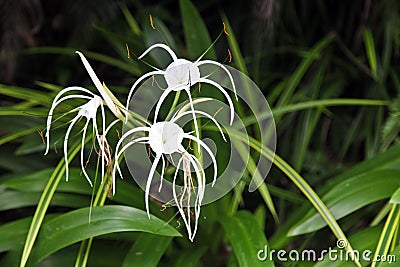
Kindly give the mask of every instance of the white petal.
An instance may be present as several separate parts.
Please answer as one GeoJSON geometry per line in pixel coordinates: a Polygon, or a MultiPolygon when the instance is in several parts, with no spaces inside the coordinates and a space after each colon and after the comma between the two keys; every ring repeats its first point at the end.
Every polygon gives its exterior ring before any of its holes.
{"type": "Polygon", "coordinates": [[[161,43],[158,43],[151,46],[144,52],[140,55],[138,59],[140,60],[141,59],[149,52],[153,49],[156,48],[162,48],[166,50],[171,56],[174,61],[177,60],[177,56],[176,55],[171,48],[166,45],[161,43]]]}
{"type": "Polygon", "coordinates": [[[148,217],[150,220],[149,202],[149,197],[151,181],[159,161],[161,157],[161,155],[157,155],[153,163],[150,171],[148,176],[145,191],[145,205],[148,217]]]}
{"type": "Polygon", "coordinates": [[[213,121],[218,128],[222,136],[224,141],[226,142],[227,141],[221,127],[215,118],[208,114],[208,113],[201,111],[196,110],[192,111],[188,111],[180,113],[177,116],[173,117],[172,121],[175,121],[184,116],[189,114],[193,112],[199,114],[203,115],[207,117],[213,121]]]}
{"type": "MultiPolygon", "coordinates": [[[[191,107],[191,111],[193,116],[194,125],[195,127],[195,131],[197,138],[200,138],[198,126],[197,120],[195,114],[192,98],[190,92],[188,88],[186,91],[188,95],[191,107]]],[[[200,148],[198,145],[198,153],[200,153],[200,148]]]]}
{"type": "Polygon", "coordinates": [[[128,142],[119,152],[118,147],[115,152],[115,156],[113,172],[113,194],[114,196],[115,192],[115,173],[116,169],[118,171],[121,178],[123,179],[122,173],[119,166],[118,162],[119,158],[126,149],[132,145],[139,142],[148,141],[148,137],[141,137],[128,142]]]}
{"type": "Polygon", "coordinates": [[[113,101],[105,89],[100,81],[89,63],[85,57],[81,52],[77,51],[75,52],[79,55],[81,60],[84,65],[85,68],[92,80],[95,86],[109,108],[114,114],[116,117],[120,117],[120,115],[121,115],[119,111],[116,107],[113,101]]]}
{"type": "MultiPolygon", "coordinates": [[[[173,191],[173,195],[175,203],[177,206],[178,210],[181,215],[181,216],[184,221],[188,234],[190,240],[193,241],[193,239],[191,239],[192,233],[191,228],[186,219],[185,215],[186,215],[181,204],[180,203],[177,198],[176,189],[175,190],[176,184],[176,180],[177,174],[179,170],[180,165],[183,159],[182,157],[178,162],[173,180],[173,185],[172,183],[173,191]]],[[[185,187],[184,190],[185,192],[185,187]]]]}
{"type": "Polygon", "coordinates": [[[68,148],[68,138],[71,130],[73,126],[80,117],[81,116],[77,116],[79,115],[75,116],[68,128],[66,132],[66,134],[64,138],[64,151],[65,167],[66,177],[66,181],[68,181],[69,170],[68,165],[68,151],[67,146],[68,148]]]}
{"type": "Polygon", "coordinates": [[[126,117],[125,122],[127,122],[128,118],[128,113],[130,100],[135,89],[138,84],[146,78],[153,75],[164,75],[165,72],[160,70],[156,71],[154,71],[147,73],[143,75],[139,78],[136,81],[131,88],[128,95],[126,107],[126,117]]]}
{"type": "MultiPolygon", "coordinates": [[[[87,96],[81,95],[70,95],[63,97],[62,98],[58,100],[58,95],[62,95],[60,93],[65,90],[65,89],[61,91],[54,99],[47,118],[46,132],[45,137],[46,135],[46,148],[45,155],[48,154],[49,148],[49,143],[50,133],[49,135],[54,109],[55,109],[57,105],[66,100],[76,98],[87,99],[89,100],[93,98],[87,96]]],[[[79,108],[77,108],[73,110],[79,110],[79,108]]]]}
{"type": "Polygon", "coordinates": [[[169,88],[167,88],[162,94],[158,100],[157,103],[155,110],[154,121],[154,125],[157,121],[158,114],[162,104],[163,103],[165,99],[172,90],[169,88]]]}
{"type": "Polygon", "coordinates": [[[208,60],[198,61],[197,66],[199,66],[205,64],[212,64],[218,66],[224,70],[227,74],[233,87],[233,88],[235,95],[237,101],[238,99],[236,89],[235,82],[234,84],[233,78],[231,74],[227,68],[222,64],[218,62],[210,60],[208,60]]]}
{"type": "Polygon", "coordinates": [[[196,137],[192,135],[184,133],[184,138],[191,139],[198,143],[199,144],[206,150],[210,157],[213,162],[214,168],[214,177],[212,185],[213,187],[216,181],[217,175],[217,165],[216,160],[211,150],[203,141],[196,137]]]}
{"type": "Polygon", "coordinates": [[[85,139],[87,128],[89,123],[89,119],[88,118],[84,126],[83,131],[81,145],[81,168],[82,172],[92,188],[93,185],[90,179],[85,170],[85,167],[83,161],[84,155],[84,151],[85,139]]]}
{"type": "Polygon", "coordinates": [[[217,83],[209,79],[203,78],[201,78],[200,81],[201,82],[210,84],[214,86],[222,92],[228,101],[230,108],[231,112],[230,125],[232,125],[234,117],[234,108],[233,103],[228,93],[217,83]]]}
{"type": "Polygon", "coordinates": [[[165,161],[163,156],[161,156],[162,162],[162,170],[159,189],[158,191],[160,192],[162,188],[162,186],[163,179],[165,168],[165,161]]]}

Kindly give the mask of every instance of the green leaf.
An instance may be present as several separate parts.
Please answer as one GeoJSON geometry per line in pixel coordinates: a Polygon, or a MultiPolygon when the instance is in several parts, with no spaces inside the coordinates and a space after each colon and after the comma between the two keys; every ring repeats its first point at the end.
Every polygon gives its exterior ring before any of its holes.
{"type": "Polygon", "coordinates": [[[141,35],[142,33],[140,28],[134,17],[126,6],[122,1],[120,4],[120,6],[122,11],[124,15],[125,19],[129,26],[132,33],[137,36],[141,35]]]}
{"type": "MultiPolygon", "coordinates": [[[[390,212],[384,227],[381,233],[379,241],[375,251],[374,258],[372,259],[379,259],[379,258],[387,256],[391,245],[392,241],[396,242],[396,238],[399,225],[400,215],[400,206],[396,204],[392,204],[392,208],[390,212]]],[[[374,267],[379,265],[379,261],[373,261],[371,267],[374,267]]]]}
{"type": "Polygon", "coordinates": [[[168,236],[150,235],[152,234],[143,233],[135,242],[127,254],[125,258],[122,267],[138,266],[149,267],[153,266],[157,266],[161,258],[165,252],[172,240],[172,237],[168,236]]]}
{"type": "Polygon", "coordinates": [[[254,267],[259,266],[275,266],[272,260],[268,258],[267,261],[260,261],[257,257],[258,252],[268,246],[267,240],[261,228],[252,214],[246,211],[240,211],[234,216],[226,216],[220,219],[221,222],[225,231],[228,236],[237,260],[240,266],[245,267],[250,266],[254,267]]]}
{"type": "MultiPolygon", "coordinates": [[[[269,118],[273,115],[274,116],[281,116],[293,112],[314,108],[319,108],[331,106],[359,106],[357,105],[366,106],[388,106],[390,103],[390,101],[383,100],[365,99],[346,99],[342,98],[336,99],[330,98],[332,99],[322,99],[307,101],[305,101],[298,103],[286,105],[278,108],[273,108],[272,112],[260,113],[257,119],[265,119],[269,118]]],[[[244,125],[247,126],[257,122],[255,117],[253,115],[252,117],[244,118],[243,121],[244,125]]]]}
{"type": "Polygon", "coordinates": [[[33,249],[29,260],[29,264],[33,265],[39,262],[49,255],[65,247],[88,238],[110,233],[133,231],[141,231],[159,235],[172,236],[181,236],[177,230],[163,221],[153,216],[149,219],[146,212],[132,207],[113,205],[107,206],[99,206],[91,208],[91,215],[90,224],[88,220],[90,211],[90,207],[75,210],[59,216],[45,224],[43,226],[38,237],[37,242],[33,249]]]}
{"type": "MultiPolygon", "coordinates": [[[[120,69],[132,74],[140,76],[141,72],[135,64],[129,63],[119,59],[99,53],[92,52],[88,51],[82,51],[87,58],[102,62],[120,69]]],[[[34,48],[29,48],[24,51],[25,54],[56,54],[61,55],[76,56],[75,52],[76,50],[71,48],[57,47],[36,47],[34,48]]],[[[1,92],[1,86],[0,88],[0,94],[1,92]]],[[[22,98],[26,100],[26,97],[22,98]]],[[[42,95],[43,98],[43,94],[42,95]]]]}
{"type": "MultiPolygon", "coordinates": [[[[364,229],[349,237],[349,239],[353,245],[354,249],[358,251],[360,256],[360,261],[363,267],[369,264],[364,258],[369,255],[372,259],[372,251],[376,246],[378,242],[378,237],[382,229],[381,224],[380,226],[370,227],[364,229]],[[362,257],[364,252],[366,256],[362,257]]],[[[313,266],[316,267],[352,267],[355,265],[351,262],[345,260],[341,261],[333,257],[329,257],[329,254],[325,254],[323,259],[313,266]]],[[[332,248],[340,251],[334,244],[332,248]]],[[[347,254],[343,253],[345,259],[346,255],[347,254]]]]}
{"type": "Polygon", "coordinates": [[[26,218],[18,220],[17,220],[0,226],[0,237],[1,235],[0,244],[0,252],[9,251],[7,250],[15,249],[20,246],[22,247],[24,242],[24,238],[27,232],[27,229],[31,220],[31,218],[26,218]]]}
{"type": "MultiPolygon", "coordinates": [[[[190,0],[180,0],[180,7],[183,26],[185,38],[186,45],[188,49],[190,59],[194,60],[201,56],[212,44],[212,42],[206,26],[203,20],[195,6],[194,6],[190,0]]],[[[214,50],[211,48],[206,54],[208,59],[216,60],[216,56],[214,50]]]]}
{"type": "MultiPolygon", "coordinates": [[[[21,267],[25,266],[28,259],[42,223],[46,213],[48,207],[53,197],[55,191],[60,181],[64,174],[65,170],[65,162],[62,158],[52,174],[42,194],[38,204],[28,232],[24,248],[22,253],[21,262],[21,267]]],[[[68,161],[69,163],[72,159],[78,152],[80,148],[80,142],[76,142],[71,148],[68,157],[68,161]]],[[[85,141],[87,142],[89,139],[88,137],[85,141]]]]}
{"type": "Polygon", "coordinates": [[[396,204],[400,204],[400,186],[391,197],[390,202],[391,203],[396,204]]]}
{"type": "MultiPolygon", "coordinates": [[[[12,221],[12,222],[4,224],[0,226],[0,237],[1,235],[0,244],[0,252],[11,250],[18,250],[18,248],[22,248],[24,244],[24,239],[28,231],[29,225],[33,217],[28,217],[21,219],[12,221]]],[[[44,220],[47,221],[53,219],[56,215],[52,214],[46,216],[44,220]]]]}
{"type": "Polygon", "coordinates": [[[222,19],[226,26],[226,31],[227,31],[229,35],[227,37],[230,49],[232,50],[232,57],[237,67],[240,71],[246,75],[248,75],[248,71],[238,43],[236,38],[231,27],[227,17],[223,13],[222,18],[222,19]]]}
{"type": "Polygon", "coordinates": [[[335,36],[333,35],[329,35],[323,39],[313,46],[307,55],[299,65],[293,74],[290,76],[284,91],[283,91],[279,100],[276,107],[281,107],[289,103],[290,99],[301,80],[304,76],[306,72],[314,61],[320,56],[321,51],[331,43],[335,36]]]}
{"type": "MultiPolygon", "coordinates": [[[[36,206],[40,198],[41,194],[32,192],[23,192],[7,190],[1,193],[0,211],[8,210],[25,207],[32,206],[36,206]]],[[[89,204],[89,199],[78,195],[70,194],[56,193],[52,199],[51,203],[53,206],[68,207],[73,207],[75,208],[82,207],[89,204]]]]}
{"type": "MultiPolygon", "coordinates": [[[[339,183],[323,196],[322,199],[337,220],[371,203],[390,197],[400,185],[400,178],[399,180],[400,171],[396,170],[377,170],[361,174],[343,181],[339,183]]],[[[298,235],[313,232],[327,225],[325,221],[312,209],[303,219],[290,230],[290,235],[298,235]]]]}
{"type": "Polygon", "coordinates": [[[370,28],[365,28],[365,30],[363,32],[363,36],[365,47],[367,54],[367,56],[371,70],[372,74],[374,79],[377,79],[378,76],[377,71],[377,58],[376,54],[374,41],[372,33],[370,28]]]}
{"type": "Polygon", "coordinates": [[[260,154],[268,159],[290,178],[290,179],[303,193],[329,226],[337,238],[346,241],[348,245],[346,248],[350,253],[354,262],[357,266],[361,266],[358,261],[351,252],[352,248],[348,241],[346,236],[334,217],[330,211],[325,204],[311,187],[295,170],[280,157],[272,151],[267,147],[263,145],[257,140],[232,129],[231,128],[230,133],[232,138],[236,138],[241,141],[249,144],[253,148],[259,152],[260,154]]]}
{"type": "Polygon", "coordinates": [[[385,261],[381,261],[380,265],[378,266],[383,267],[391,267],[395,266],[396,262],[398,262],[400,258],[400,246],[398,246],[394,248],[394,250],[389,253],[386,258],[385,261]]]}
{"type": "Polygon", "coordinates": [[[191,249],[183,250],[185,251],[180,251],[179,255],[177,259],[172,266],[177,267],[196,267],[200,265],[199,262],[204,253],[207,251],[207,247],[202,246],[200,247],[196,247],[196,249],[195,250],[191,249]]]}

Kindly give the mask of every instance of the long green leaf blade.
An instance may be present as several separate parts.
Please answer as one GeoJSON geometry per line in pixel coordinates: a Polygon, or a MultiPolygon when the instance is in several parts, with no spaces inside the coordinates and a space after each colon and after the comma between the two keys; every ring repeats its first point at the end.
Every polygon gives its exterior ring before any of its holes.
{"type": "Polygon", "coordinates": [[[268,257],[265,262],[258,259],[258,251],[263,250],[268,244],[267,240],[264,234],[256,220],[252,214],[246,211],[240,211],[234,216],[229,216],[221,218],[221,222],[229,238],[239,266],[245,267],[250,266],[254,267],[259,266],[274,266],[273,260],[268,257]]]}
{"type": "Polygon", "coordinates": [[[149,219],[146,212],[139,209],[125,206],[113,205],[93,207],[91,211],[91,219],[89,224],[88,215],[90,211],[90,207],[75,210],[59,216],[43,225],[42,229],[38,237],[37,243],[33,250],[29,263],[34,264],[39,262],[49,255],[67,246],[88,238],[110,233],[124,232],[129,231],[141,231],[159,235],[172,236],[180,236],[180,234],[176,229],[165,222],[153,216],[149,219]]]}

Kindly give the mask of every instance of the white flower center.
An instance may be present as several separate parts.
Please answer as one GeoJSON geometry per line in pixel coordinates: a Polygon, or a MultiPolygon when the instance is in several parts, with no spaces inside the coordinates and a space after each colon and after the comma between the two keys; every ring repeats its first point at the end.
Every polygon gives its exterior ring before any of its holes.
{"type": "Polygon", "coordinates": [[[157,154],[171,154],[177,151],[183,139],[183,134],[184,132],[182,128],[175,123],[171,122],[158,122],[150,127],[149,136],[149,143],[152,150],[157,154]]]}
{"type": "Polygon", "coordinates": [[[199,81],[200,77],[200,72],[198,68],[194,63],[189,61],[185,59],[177,59],[170,64],[167,68],[165,72],[165,78],[169,88],[173,88],[173,90],[178,91],[183,89],[182,85],[183,86],[191,86],[199,81]]]}
{"type": "Polygon", "coordinates": [[[81,107],[78,114],[79,115],[88,119],[94,119],[96,116],[98,107],[101,105],[102,101],[100,97],[98,96],[94,96],[89,102],[81,106],[81,107]]]}

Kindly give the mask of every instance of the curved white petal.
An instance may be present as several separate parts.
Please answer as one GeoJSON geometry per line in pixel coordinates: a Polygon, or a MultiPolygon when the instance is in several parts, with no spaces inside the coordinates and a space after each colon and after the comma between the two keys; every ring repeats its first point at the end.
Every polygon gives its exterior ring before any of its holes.
{"type": "Polygon", "coordinates": [[[117,119],[115,120],[108,125],[106,129],[103,133],[104,136],[106,136],[111,128],[117,123],[122,121],[118,119],[117,119]]]}
{"type": "Polygon", "coordinates": [[[209,79],[203,78],[201,78],[199,82],[207,83],[212,85],[214,86],[222,92],[228,101],[230,108],[231,112],[230,125],[232,125],[234,117],[234,108],[233,103],[228,93],[217,83],[209,79]]]}
{"type": "MultiPolygon", "coordinates": [[[[175,203],[177,206],[179,213],[180,213],[186,227],[188,233],[189,239],[191,238],[192,234],[191,228],[187,221],[185,212],[184,211],[182,206],[178,200],[176,192],[176,180],[180,165],[183,159],[182,157],[178,162],[173,180],[172,189],[173,187],[173,196],[175,203]]],[[[191,241],[193,241],[192,238],[191,241]]],[[[185,187],[184,190],[185,192],[185,187]]]]}
{"type": "Polygon", "coordinates": [[[161,156],[162,162],[162,170],[161,174],[160,185],[158,191],[160,192],[162,188],[163,176],[164,176],[165,168],[165,160],[163,156],[161,156]]]}
{"type": "Polygon", "coordinates": [[[139,127],[132,129],[128,131],[123,135],[122,136],[118,142],[116,148],[116,154],[117,152],[118,151],[120,146],[124,140],[125,139],[130,135],[135,133],[138,132],[143,131],[148,132],[150,129],[150,127],[139,127]]]}
{"type": "Polygon", "coordinates": [[[211,150],[203,141],[196,137],[192,135],[184,133],[184,138],[191,139],[193,140],[199,144],[206,150],[210,157],[213,162],[214,170],[214,177],[212,185],[213,187],[216,181],[217,175],[217,165],[216,160],[211,150]]]}
{"type": "MultiPolygon", "coordinates": [[[[93,122],[93,128],[95,132],[95,139],[96,139],[98,143],[100,148],[101,158],[102,163],[101,165],[102,171],[101,182],[103,183],[104,176],[105,170],[105,162],[107,159],[107,166],[108,164],[108,159],[105,158],[105,141],[104,143],[105,137],[101,138],[98,130],[96,117],[95,116],[92,118],[93,122]]],[[[105,119],[106,118],[102,117],[102,121],[103,123],[103,127],[105,127],[105,119]]],[[[104,113],[104,109],[102,105],[101,104],[102,110],[102,115],[103,117],[104,113]]]]}
{"type": "MultiPolygon", "coordinates": [[[[107,158],[106,157],[105,146],[105,142],[106,138],[105,133],[104,135],[106,128],[105,123],[105,112],[104,108],[103,103],[100,103],[102,120],[102,124],[103,138],[100,140],[103,142],[99,143],[99,146],[102,146],[102,182],[101,180],[102,184],[104,180],[104,175],[105,169],[104,171],[105,166],[103,165],[107,164],[108,165],[109,163],[107,158]]],[[[97,136],[100,137],[99,133],[97,133],[97,136]]]]}
{"type": "Polygon", "coordinates": [[[73,126],[80,117],[78,114],[77,116],[75,116],[68,128],[66,132],[66,134],[64,138],[64,153],[65,165],[66,181],[68,181],[69,170],[68,165],[68,148],[67,150],[68,142],[68,138],[71,130],[73,126]]]}
{"type": "MultiPolygon", "coordinates": [[[[189,99],[189,100],[191,107],[192,110],[191,110],[193,118],[195,129],[196,136],[199,138],[200,137],[199,132],[197,120],[195,114],[194,106],[193,105],[193,101],[191,96],[190,91],[189,89],[184,90],[187,92],[189,99]]],[[[198,145],[198,151],[200,154],[200,148],[198,145]]]]}
{"type": "Polygon", "coordinates": [[[152,71],[143,75],[139,78],[136,81],[131,88],[128,95],[126,107],[125,106],[126,112],[126,117],[125,122],[127,122],[128,118],[128,112],[130,100],[135,89],[138,84],[145,79],[150,76],[155,75],[164,75],[165,72],[161,70],[156,70],[158,71],[152,71]]]}
{"type": "Polygon", "coordinates": [[[92,188],[93,185],[90,179],[85,170],[85,167],[83,162],[84,154],[84,149],[86,133],[88,126],[90,120],[88,118],[83,128],[83,131],[81,143],[81,168],[82,172],[92,188]]]}
{"type": "Polygon", "coordinates": [[[236,87],[232,76],[228,69],[222,64],[218,62],[210,60],[202,60],[197,63],[197,67],[198,66],[205,64],[210,64],[215,65],[223,69],[227,74],[233,87],[234,93],[237,101],[238,99],[236,89],[236,87]]]}
{"type": "Polygon", "coordinates": [[[117,148],[115,152],[115,157],[113,171],[112,173],[113,195],[115,194],[115,174],[116,170],[118,171],[121,178],[123,179],[123,176],[120,168],[118,162],[119,158],[126,149],[132,145],[139,142],[148,141],[148,137],[139,137],[141,138],[137,138],[129,142],[128,142],[119,152],[117,148]]]}
{"type": "Polygon", "coordinates": [[[197,175],[198,187],[197,194],[194,207],[195,211],[195,222],[194,229],[192,235],[192,242],[197,232],[198,225],[198,221],[200,214],[200,210],[202,202],[204,196],[205,180],[204,176],[204,172],[203,168],[201,174],[197,165],[196,167],[197,163],[201,168],[201,165],[196,157],[190,154],[189,155],[189,159],[195,169],[197,175]]]}
{"type": "Polygon", "coordinates": [[[208,113],[201,111],[195,110],[193,111],[187,111],[180,113],[172,118],[171,121],[175,122],[175,121],[184,116],[192,113],[192,112],[203,115],[204,116],[212,120],[218,128],[221,134],[223,139],[225,142],[227,141],[220,125],[215,118],[208,114],[208,113]]]}
{"type": "MultiPolygon", "coordinates": [[[[46,133],[45,135],[46,139],[46,148],[45,155],[47,155],[49,150],[49,140],[50,136],[49,131],[50,133],[51,123],[52,119],[54,110],[55,109],[57,105],[66,100],[76,98],[86,99],[90,100],[93,98],[91,97],[90,97],[82,95],[67,95],[69,96],[65,96],[58,100],[59,99],[54,99],[47,118],[46,133]]],[[[79,110],[80,107],[77,108],[73,110],[79,110]]]]}
{"type": "Polygon", "coordinates": [[[55,102],[64,94],[68,92],[75,91],[77,91],[89,94],[90,95],[93,97],[96,95],[89,90],[83,87],[77,86],[71,86],[63,89],[54,97],[53,102],[55,102]]]}
{"type": "Polygon", "coordinates": [[[157,155],[153,163],[150,171],[148,176],[145,191],[145,205],[148,217],[150,220],[149,202],[149,197],[151,181],[159,161],[162,155],[160,154],[161,155],[157,155]]]}
{"type": "Polygon", "coordinates": [[[171,56],[171,57],[174,61],[177,60],[177,56],[176,55],[171,48],[166,45],[161,43],[158,43],[151,46],[140,55],[138,59],[140,60],[141,59],[149,52],[153,49],[156,48],[162,48],[168,52],[171,56]]]}
{"type": "Polygon", "coordinates": [[[173,89],[167,88],[162,94],[158,100],[157,103],[155,110],[154,121],[154,125],[157,121],[158,114],[162,104],[167,96],[168,96],[169,93],[173,91],[171,90],[173,89]]]}

